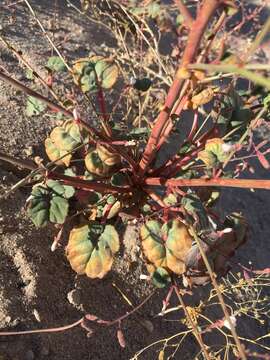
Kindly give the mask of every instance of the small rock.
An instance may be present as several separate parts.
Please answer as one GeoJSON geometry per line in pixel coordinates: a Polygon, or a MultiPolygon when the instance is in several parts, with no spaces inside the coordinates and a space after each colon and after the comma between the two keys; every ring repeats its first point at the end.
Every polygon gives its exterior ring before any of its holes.
{"type": "Polygon", "coordinates": [[[28,350],[25,355],[25,360],[34,360],[35,356],[32,350],[28,350]]]}
{"type": "Polygon", "coordinates": [[[81,304],[81,294],[80,290],[75,289],[71,290],[67,295],[67,298],[70,304],[71,303],[73,305],[77,306],[81,304]]]}
{"type": "Polygon", "coordinates": [[[35,309],[33,310],[33,314],[38,322],[41,322],[41,320],[39,312],[35,309]]]}
{"type": "Polygon", "coordinates": [[[6,316],[5,319],[6,324],[10,323],[11,321],[11,317],[10,316],[6,316]]]}
{"type": "Polygon", "coordinates": [[[29,157],[29,156],[33,155],[33,147],[32,146],[28,146],[28,147],[24,149],[24,153],[29,157]]]}

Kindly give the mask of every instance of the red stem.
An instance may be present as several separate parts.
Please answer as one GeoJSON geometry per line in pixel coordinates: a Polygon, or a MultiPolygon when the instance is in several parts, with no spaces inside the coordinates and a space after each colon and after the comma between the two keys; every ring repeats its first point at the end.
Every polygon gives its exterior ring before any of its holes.
{"type": "Polygon", "coordinates": [[[79,320],[69,325],[64,326],[60,327],[43,329],[32,330],[20,331],[1,332],[0,331],[0,336],[6,336],[23,335],[39,333],[47,333],[62,332],[75,327],[79,325],[83,322],[84,318],[84,317],[79,320]]]}
{"type": "Polygon", "coordinates": [[[198,111],[196,110],[194,114],[194,117],[192,127],[187,139],[188,142],[192,142],[193,138],[193,137],[195,134],[197,130],[198,126],[198,111]]]}
{"type": "Polygon", "coordinates": [[[147,185],[155,186],[184,187],[199,187],[204,186],[208,187],[212,186],[217,187],[226,187],[256,189],[270,189],[270,180],[244,179],[229,179],[225,178],[209,179],[177,179],[155,178],[146,178],[144,182],[147,185]]]}
{"type": "Polygon", "coordinates": [[[51,179],[58,180],[62,182],[66,185],[68,185],[84,190],[88,190],[97,191],[103,193],[126,193],[130,191],[130,187],[129,186],[123,187],[118,187],[107,184],[97,182],[98,180],[91,181],[89,180],[84,180],[76,178],[71,176],[63,175],[58,173],[52,172],[48,173],[48,178],[51,179]]]}
{"type": "Polygon", "coordinates": [[[191,27],[194,21],[194,19],[191,14],[187,7],[186,6],[183,2],[182,0],[174,0],[174,1],[178,8],[181,14],[182,14],[184,18],[185,24],[188,28],[192,28],[191,27]]]}
{"type": "MultiPolygon", "coordinates": [[[[169,119],[175,102],[179,95],[184,80],[179,76],[177,71],[175,78],[167,96],[164,107],[156,120],[141,160],[139,165],[140,167],[139,176],[143,176],[147,170],[156,153],[157,145],[158,144],[169,119]]],[[[185,67],[194,60],[202,37],[211,17],[222,3],[220,0],[205,0],[199,11],[196,19],[192,25],[184,52],[181,64],[178,71],[182,68],[185,67]]]]}

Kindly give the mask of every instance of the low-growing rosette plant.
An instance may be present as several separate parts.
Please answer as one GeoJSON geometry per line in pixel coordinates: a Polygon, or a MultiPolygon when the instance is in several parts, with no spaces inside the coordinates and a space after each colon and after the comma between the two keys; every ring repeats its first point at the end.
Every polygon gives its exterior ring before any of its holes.
{"type": "MultiPolygon", "coordinates": [[[[263,37],[260,33],[246,54],[234,61],[225,54],[225,48],[217,54],[215,40],[226,19],[238,9],[234,1],[203,0],[194,19],[180,0],[179,9],[183,11],[185,20],[177,18],[177,28],[172,23],[174,18],[166,13],[161,5],[151,3],[145,7],[123,5],[119,2],[111,1],[111,10],[119,27],[114,28],[128,55],[120,57],[115,54],[92,54],[68,65],[62,56],[54,56],[46,63],[51,82],[49,88],[53,101],[24,85],[0,71],[0,78],[29,94],[26,111],[29,116],[37,116],[48,108],[57,113],[57,124],[43,141],[47,159],[36,159],[36,163],[16,160],[2,153],[0,158],[28,168],[32,171],[25,180],[35,182],[27,202],[27,212],[36,227],[44,227],[51,223],[58,231],[52,246],[53,251],[63,239],[64,229],[69,231],[66,248],[66,258],[73,270],[78,274],[101,279],[110,271],[122,245],[123,228],[131,223],[138,228],[141,253],[153,284],[160,288],[171,284],[172,288],[181,277],[185,286],[203,285],[210,280],[216,286],[216,275],[224,275],[229,267],[229,261],[239,247],[248,239],[248,224],[243,213],[233,212],[222,218],[216,209],[222,187],[231,187],[251,189],[270,189],[270,180],[239,178],[244,170],[254,171],[248,160],[255,157],[266,170],[270,167],[267,157],[266,139],[256,144],[254,133],[264,117],[269,116],[269,99],[270,81],[259,72],[270,68],[247,63],[248,59],[261,43],[263,37]],[[138,14],[148,16],[166,31],[184,31],[187,35],[187,41],[178,63],[170,61],[172,82],[167,74],[163,74],[165,58],[156,56],[156,49],[151,44],[152,31],[138,14]],[[145,68],[137,75],[135,65],[137,53],[132,60],[123,38],[126,33],[136,42],[138,33],[147,45],[145,50],[145,68]],[[75,93],[67,101],[59,98],[51,86],[55,78],[66,69],[70,72],[75,93]],[[256,84],[241,92],[237,90],[237,77],[245,78],[256,84]],[[83,95],[86,98],[96,116],[95,120],[85,112],[80,102],[83,95]],[[117,115],[118,106],[122,110],[123,118],[117,115]],[[157,92],[156,81],[163,91],[157,92]],[[123,115],[125,101],[128,109],[123,115]]],[[[102,14],[107,12],[103,1],[97,6],[102,14]]],[[[90,1],[83,1],[83,9],[88,12],[90,1]]],[[[261,33],[266,34],[270,26],[268,21],[261,33]]],[[[241,353],[241,348],[234,333],[233,335],[241,353]]],[[[199,344],[201,338],[196,334],[199,344]]]]}
{"type": "MultiPolygon", "coordinates": [[[[119,72],[118,67],[114,61],[100,56],[93,56],[75,61],[73,68],[74,81],[84,92],[98,97],[102,118],[102,129],[94,129],[81,120],[77,108],[73,112],[73,118],[67,119],[53,129],[45,141],[45,151],[55,170],[46,170],[46,176],[34,185],[27,207],[28,214],[37,227],[44,227],[50,222],[60,227],[58,242],[66,223],[74,225],[70,233],[66,250],[67,258],[74,271],[92,278],[103,278],[113,266],[113,259],[120,247],[119,221],[125,225],[132,219],[140,229],[141,247],[147,268],[156,286],[163,287],[169,283],[172,276],[184,275],[189,284],[203,284],[209,279],[196,239],[197,237],[201,240],[210,265],[215,273],[222,274],[226,272],[228,260],[246,239],[247,231],[247,223],[241,214],[234,213],[221,220],[212,208],[219,196],[219,185],[222,185],[222,175],[232,179],[235,175],[233,171],[227,174],[223,169],[223,165],[246,129],[252,116],[251,110],[245,109],[243,101],[237,93],[230,88],[224,89],[224,94],[215,92],[203,84],[186,98],[185,107],[190,102],[195,113],[193,126],[187,139],[181,144],[176,142],[175,147],[178,151],[161,166],[155,167],[155,159],[162,145],[166,146],[166,140],[171,132],[163,130],[156,140],[156,131],[160,125],[159,117],[154,123],[145,149],[134,131],[124,132],[111,126],[105,111],[105,91],[116,85],[119,72]],[[213,115],[213,128],[198,136],[197,130],[198,108],[214,100],[213,115]]],[[[180,66],[178,81],[187,77],[193,82],[206,76],[203,72],[190,71],[180,66]]],[[[168,116],[167,130],[172,122],[168,116]]]]}

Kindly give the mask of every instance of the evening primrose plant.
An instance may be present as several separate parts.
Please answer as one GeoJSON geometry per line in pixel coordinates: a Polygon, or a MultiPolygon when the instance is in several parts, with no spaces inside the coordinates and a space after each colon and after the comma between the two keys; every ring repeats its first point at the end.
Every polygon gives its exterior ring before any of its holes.
{"type": "MultiPolygon", "coordinates": [[[[18,160],[1,153],[0,158],[28,168],[31,172],[17,187],[30,182],[34,184],[27,202],[27,212],[36,227],[45,227],[51,222],[58,232],[51,247],[53,251],[63,239],[64,229],[69,229],[65,257],[75,272],[93,279],[102,278],[110,271],[122,245],[122,230],[132,222],[138,229],[142,255],[151,280],[157,288],[169,286],[172,292],[180,278],[187,288],[211,281],[216,291],[240,356],[246,358],[216,282],[216,275],[225,275],[229,268],[229,261],[239,247],[247,240],[248,224],[243,213],[234,212],[221,217],[216,208],[222,188],[270,189],[270,180],[241,178],[243,171],[255,172],[248,160],[256,158],[265,169],[269,169],[267,139],[256,140],[255,134],[261,124],[269,118],[269,64],[250,63],[249,60],[261,45],[270,27],[270,20],[266,22],[242,57],[233,56],[225,35],[231,31],[225,23],[239,10],[235,1],[205,0],[198,4],[195,18],[182,1],[175,1],[176,7],[148,0],[143,8],[135,1],[82,1],[81,9],[68,1],[69,6],[109,29],[117,41],[116,49],[105,48],[98,53],[68,62],[51,41],[55,54],[47,63],[48,80],[44,81],[28,64],[27,69],[51,94],[47,97],[17,81],[1,70],[0,78],[28,94],[26,109],[27,116],[37,116],[46,111],[52,111],[57,124],[43,141],[47,158],[32,161],[18,160]],[[159,54],[159,41],[164,33],[171,33],[179,39],[170,56],[159,54]],[[73,95],[66,99],[55,91],[54,82],[64,76],[72,80],[73,95]],[[237,90],[240,77],[249,80],[246,90],[237,90]],[[91,117],[85,109],[85,102],[91,109],[91,117]],[[158,36],[154,34],[153,26],[157,28],[158,36]],[[176,9],[182,13],[175,18],[176,9]]],[[[205,356],[210,359],[198,333],[193,323],[193,330],[205,356]]],[[[21,54],[12,48],[16,56],[23,59],[21,54]]]]}

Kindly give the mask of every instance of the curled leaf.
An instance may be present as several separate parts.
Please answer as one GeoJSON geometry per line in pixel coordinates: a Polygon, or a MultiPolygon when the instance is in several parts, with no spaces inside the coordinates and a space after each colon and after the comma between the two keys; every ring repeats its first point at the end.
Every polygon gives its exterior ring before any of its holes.
{"type": "Polygon", "coordinates": [[[58,126],[53,129],[50,135],[50,137],[45,140],[45,149],[48,156],[51,161],[57,161],[56,163],[59,165],[65,164],[63,165],[69,166],[73,154],[66,154],[70,152],[83,143],[87,143],[88,139],[88,135],[85,130],[81,129],[80,126],[73,121],[66,121],[62,126],[58,126]],[[63,156],[65,156],[61,160],[57,160],[63,156]]]}
{"type": "Polygon", "coordinates": [[[109,151],[106,147],[99,145],[98,145],[96,149],[97,152],[100,158],[106,165],[111,166],[112,166],[120,162],[121,160],[121,158],[117,153],[109,151]]]}
{"type": "Polygon", "coordinates": [[[93,150],[89,152],[85,158],[85,165],[88,171],[91,173],[101,176],[107,175],[110,169],[108,165],[107,165],[103,162],[102,161],[97,152],[98,151],[93,150]]]}
{"type": "Polygon", "coordinates": [[[100,86],[105,89],[110,89],[115,83],[118,77],[118,69],[117,65],[113,63],[110,59],[107,59],[101,56],[93,56],[88,58],[83,58],[76,61],[73,67],[74,79],[76,83],[80,86],[83,92],[93,91],[97,91],[100,86]]]}
{"type": "Polygon", "coordinates": [[[114,204],[108,204],[104,206],[103,213],[103,217],[106,213],[107,214],[106,218],[109,219],[110,219],[117,215],[122,208],[122,203],[118,200],[117,202],[116,200],[114,204]]]}
{"type": "Polygon", "coordinates": [[[211,101],[213,98],[215,94],[214,90],[211,88],[206,88],[199,93],[193,96],[191,99],[193,109],[197,109],[199,106],[204,105],[211,101]]]}
{"type": "Polygon", "coordinates": [[[141,231],[142,245],[144,253],[148,260],[156,266],[154,267],[163,267],[177,274],[182,274],[185,270],[185,258],[192,244],[192,238],[186,226],[181,221],[177,220],[170,221],[162,226],[158,221],[151,220],[147,222],[142,226],[141,231]]]}

